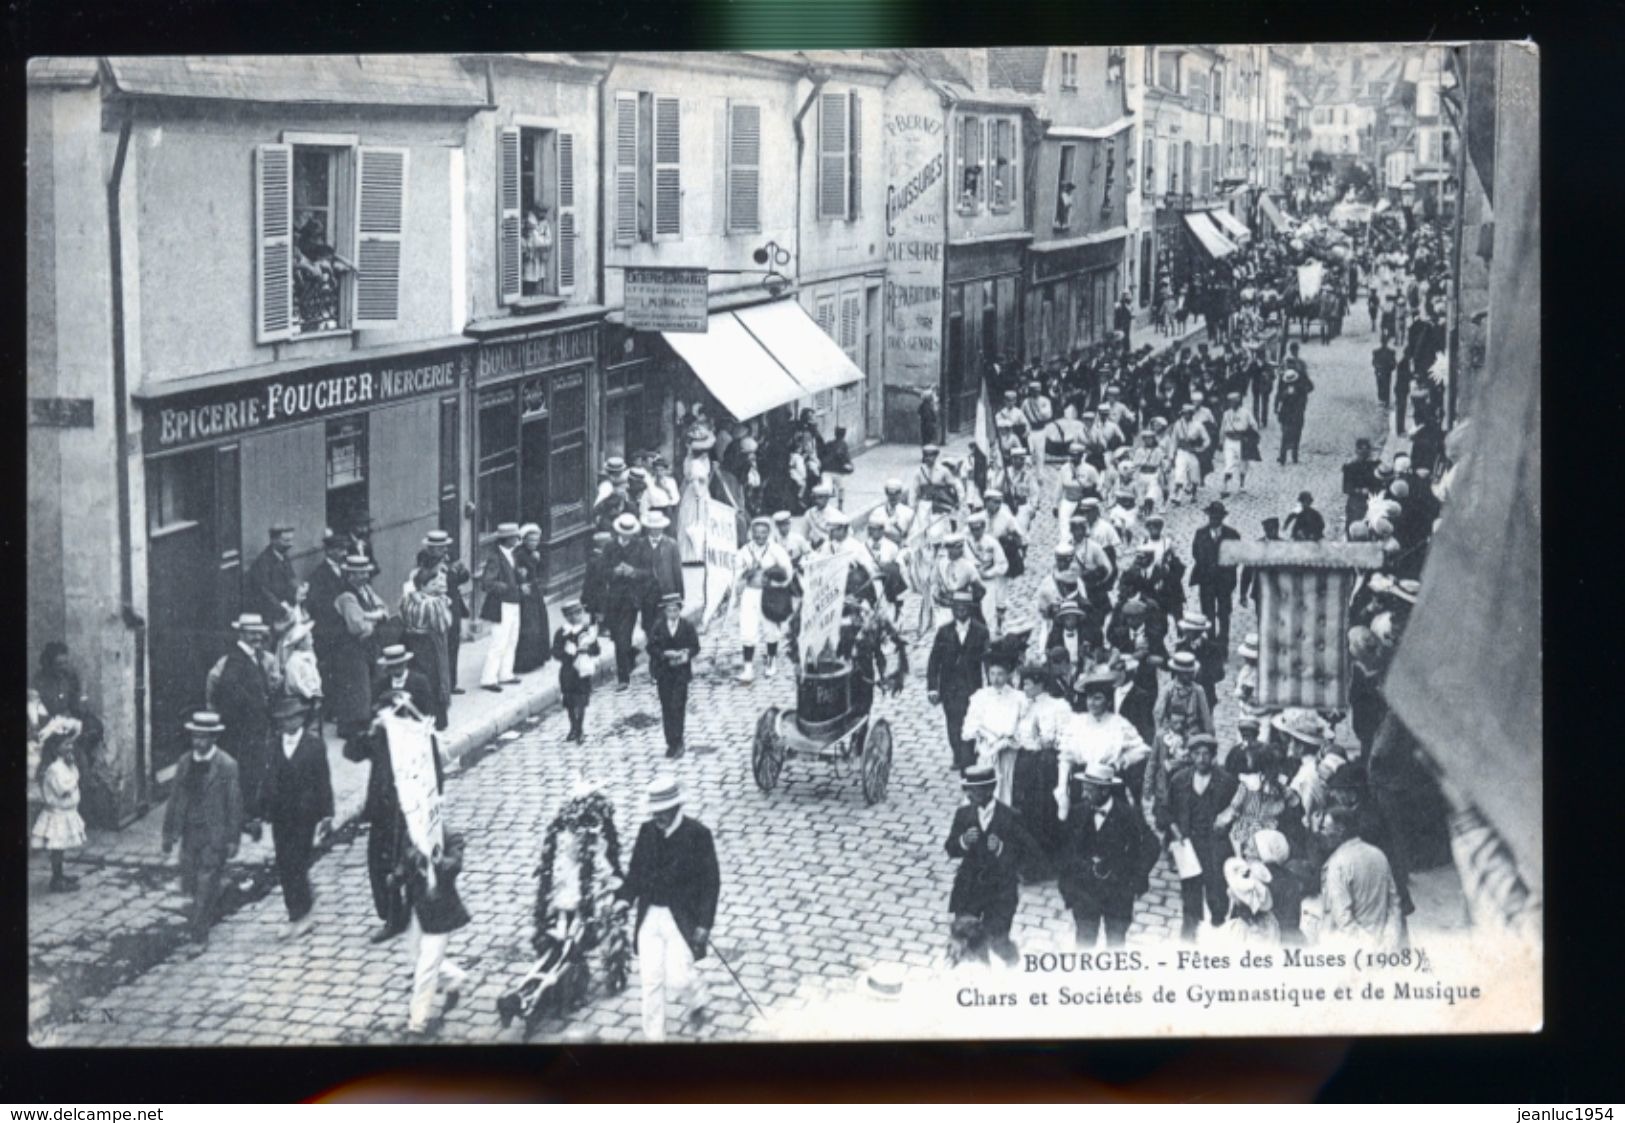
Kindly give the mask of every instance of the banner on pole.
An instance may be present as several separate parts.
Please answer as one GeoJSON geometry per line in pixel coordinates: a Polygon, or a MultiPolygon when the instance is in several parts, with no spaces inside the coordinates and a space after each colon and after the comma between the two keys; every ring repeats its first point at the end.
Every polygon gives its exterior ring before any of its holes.
{"type": "Polygon", "coordinates": [[[443,841],[440,793],[437,786],[434,755],[436,750],[432,731],[426,722],[391,714],[381,719],[387,742],[397,796],[406,824],[408,836],[414,847],[427,856],[443,841]]]}
{"type": "Polygon", "coordinates": [[[1320,262],[1316,261],[1298,267],[1298,284],[1300,298],[1304,300],[1313,300],[1318,296],[1323,278],[1323,267],[1320,262]]]}
{"type": "Polygon", "coordinates": [[[725,606],[731,592],[739,549],[737,533],[737,512],[733,506],[709,497],[706,501],[704,527],[705,605],[702,621],[702,629],[725,606]]]}
{"type": "Polygon", "coordinates": [[[804,591],[799,640],[802,668],[806,669],[824,658],[833,658],[838,644],[850,557],[844,555],[814,559],[806,563],[802,578],[804,591]]]}

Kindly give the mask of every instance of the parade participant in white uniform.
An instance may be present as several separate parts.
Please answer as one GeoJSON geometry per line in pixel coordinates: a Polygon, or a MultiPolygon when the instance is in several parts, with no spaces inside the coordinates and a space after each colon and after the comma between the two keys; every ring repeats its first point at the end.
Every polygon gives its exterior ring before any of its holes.
{"type": "Polygon", "coordinates": [[[989,470],[989,489],[1000,492],[1008,503],[1012,516],[1020,521],[1024,534],[1028,533],[1031,517],[1030,508],[1036,493],[1036,480],[1030,464],[1030,457],[1025,446],[1018,446],[1009,455],[1002,466],[989,470]]]}
{"type": "Polygon", "coordinates": [[[677,780],[667,773],[650,782],[646,793],[649,818],[639,830],[625,878],[616,896],[636,905],[635,935],[641,987],[641,1022],[646,1041],[664,1041],[668,991],[686,999],[688,1024],[698,1027],[708,1019],[709,991],[696,963],[707,951],[720,891],[720,876],[712,833],[698,821],[681,814],[681,793],[677,780]]]}
{"type": "Polygon", "coordinates": [[[1196,406],[1188,401],[1181,408],[1181,418],[1170,427],[1168,436],[1174,453],[1173,471],[1170,486],[1170,504],[1178,505],[1187,496],[1193,504],[1197,501],[1202,479],[1200,456],[1209,448],[1209,437],[1207,429],[1195,419],[1196,406]]]}
{"type": "Polygon", "coordinates": [[[782,545],[773,540],[771,524],[766,517],[757,517],[751,522],[750,539],[737,555],[736,571],[740,594],[739,620],[743,659],[739,681],[748,684],[754,681],[754,656],[759,641],[767,647],[765,672],[769,678],[776,673],[777,650],[781,637],[781,627],[762,616],[763,589],[767,581],[767,572],[777,565],[787,572],[792,569],[791,559],[782,545]]]}
{"type": "Polygon", "coordinates": [[[988,531],[988,516],[984,510],[972,512],[967,519],[966,550],[976,564],[979,579],[985,590],[982,605],[982,615],[995,635],[1002,634],[1005,609],[1005,576],[1008,571],[1008,561],[1002,546],[988,531]]]}
{"type": "Polygon", "coordinates": [[[915,511],[907,502],[902,481],[892,478],[885,482],[885,502],[879,510],[896,533],[899,539],[906,539],[912,527],[915,511]]]}
{"type": "Polygon", "coordinates": [[[807,510],[805,517],[806,535],[810,547],[815,551],[819,550],[829,538],[830,515],[839,510],[833,503],[834,490],[832,485],[821,482],[812,489],[813,506],[807,510]]]}
{"type": "Polygon", "coordinates": [[[1043,394],[1041,382],[1028,382],[1026,396],[1021,407],[1028,426],[1028,446],[1033,463],[1039,465],[1043,464],[1045,432],[1053,418],[1053,407],[1048,397],[1043,394]]]}
{"type": "Polygon", "coordinates": [[[1151,750],[1130,722],[1112,711],[1116,688],[1116,675],[1108,669],[1081,675],[1075,686],[1085,708],[1074,714],[1064,727],[1060,740],[1059,781],[1055,793],[1060,819],[1066,819],[1070,805],[1070,777],[1073,770],[1084,771],[1092,765],[1109,767],[1120,775],[1151,756],[1151,750]]]}
{"type": "Polygon", "coordinates": [[[1083,440],[1086,450],[1086,459],[1099,470],[1104,469],[1108,455],[1124,443],[1123,435],[1116,425],[1102,419],[1095,410],[1085,410],[1082,416],[1085,427],[1085,435],[1083,440]]]}
{"type": "Polygon", "coordinates": [[[1222,444],[1224,456],[1223,479],[1221,483],[1221,496],[1228,496],[1232,474],[1237,478],[1237,492],[1244,492],[1248,465],[1245,456],[1245,445],[1250,432],[1255,441],[1258,437],[1258,431],[1252,411],[1244,405],[1242,396],[1238,391],[1228,395],[1228,407],[1225,411],[1221,422],[1222,444]]]}
{"type": "Polygon", "coordinates": [[[773,519],[776,541],[783,549],[790,560],[794,570],[799,571],[804,557],[811,552],[811,548],[804,536],[794,529],[791,512],[782,509],[774,514],[773,519]]]}
{"type": "Polygon", "coordinates": [[[1123,548],[1122,538],[1109,520],[1101,517],[1102,502],[1097,498],[1087,497],[1079,503],[1077,514],[1085,520],[1087,537],[1104,551],[1114,571],[1123,548]]]}
{"type": "Polygon", "coordinates": [[[1073,549],[1065,542],[1059,542],[1054,549],[1054,570],[1040,581],[1036,597],[1036,602],[1040,618],[1045,621],[1052,621],[1057,610],[1063,603],[1076,600],[1080,577],[1073,549]]]}
{"type": "Polygon", "coordinates": [[[1115,494],[1115,504],[1107,514],[1110,525],[1117,535],[1124,549],[1132,548],[1140,537],[1140,523],[1133,490],[1126,486],[1119,487],[1115,494]]]}
{"type": "Polygon", "coordinates": [[[988,518],[987,533],[1002,542],[1006,537],[1012,535],[1025,547],[1028,537],[1028,531],[1006,505],[1006,497],[1004,491],[997,489],[990,489],[984,496],[986,513],[988,518]]]}
{"type": "Polygon", "coordinates": [[[1058,532],[1064,540],[1070,532],[1071,518],[1079,503],[1088,494],[1098,494],[1100,481],[1098,472],[1084,460],[1086,448],[1080,441],[1069,445],[1067,462],[1060,466],[1057,499],[1058,532]]]}
{"type": "Polygon", "coordinates": [[[962,590],[974,592],[972,587],[980,581],[977,564],[966,555],[965,534],[951,531],[942,541],[942,551],[934,563],[932,588],[934,602],[934,625],[939,628],[952,620],[952,599],[954,593],[962,590]]]}
{"type": "Polygon", "coordinates": [[[1018,403],[1018,396],[1016,390],[1005,390],[1002,398],[1003,404],[993,417],[996,428],[1009,430],[1018,440],[1024,443],[1028,434],[1028,426],[1026,417],[1018,403]]]}
{"type": "Polygon", "coordinates": [[[1024,701],[1022,692],[1010,684],[1013,660],[1003,652],[989,653],[985,661],[986,684],[971,695],[962,730],[962,739],[968,744],[974,744],[976,764],[994,768],[999,790],[1008,796],[1018,743],[1018,729],[1024,701]]]}
{"type": "Polygon", "coordinates": [[[1134,424],[1135,416],[1133,410],[1121,400],[1121,388],[1115,381],[1105,388],[1105,399],[1100,407],[1100,415],[1104,421],[1116,427],[1125,442],[1128,440],[1129,428],[1134,424]]]}
{"type": "Polygon", "coordinates": [[[950,476],[939,462],[940,450],[937,445],[925,445],[921,451],[921,463],[911,479],[908,495],[908,504],[915,512],[923,514],[930,511],[942,488],[950,483],[950,476]]]}

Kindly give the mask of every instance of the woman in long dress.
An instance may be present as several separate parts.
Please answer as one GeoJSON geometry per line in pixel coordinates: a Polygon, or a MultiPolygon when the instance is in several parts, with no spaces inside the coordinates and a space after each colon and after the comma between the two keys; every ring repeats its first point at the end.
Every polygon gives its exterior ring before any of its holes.
{"type": "Polygon", "coordinates": [[[1125,783],[1132,797],[1140,790],[1133,773],[1151,756],[1151,750],[1131,723],[1113,711],[1115,696],[1115,674],[1108,669],[1086,674],[1077,685],[1075,711],[1063,726],[1059,742],[1058,782],[1054,791],[1060,818],[1065,818],[1070,809],[1070,778],[1073,770],[1083,771],[1092,763],[1103,764],[1113,768],[1125,783]]]}
{"type": "Polygon", "coordinates": [[[515,561],[521,586],[529,585],[530,593],[521,595],[519,636],[514,659],[514,674],[524,674],[539,668],[547,662],[551,653],[552,635],[548,610],[545,602],[540,527],[533,523],[521,527],[522,544],[515,550],[515,561]]]}
{"type": "MultiPolygon", "coordinates": [[[[1021,818],[1025,827],[1049,857],[1056,853],[1062,841],[1054,791],[1059,776],[1059,744],[1063,731],[1071,716],[1071,708],[1065,699],[1064,688],[1041,662],[1029,662],[1021,672],[1024,697],[1017,728],[1017,745],[1011,781],[1010,805],[1021,818]]],[[[1044,871],[1033,870],[1031,876],[1042,876],[1044,871]]]]}
{"type": "Polygon", "coordinates": [[[365,732],[372,718],[372,679],[378,645],[374,630],[388,618],[387,608],[370,585],[371,559],[357,554],[347,559],[343,568],[348,586],[334,599],[343,627],[333,646],[331,682],[325,684],[340,737],[349,739],[365,732]]]}
{"type": "Polygon", "coordinates": [[[444,561],[436,551],[424,549],[417,556],[417,566],[402,597],[400,611],[404,626],[404,643],[413,656],[413,665],[428,679],[434,703],[434,716],[437,730],[446,730],[450,693],[448,634],[453,624],[451,604],[446,582],[444,561]]]}

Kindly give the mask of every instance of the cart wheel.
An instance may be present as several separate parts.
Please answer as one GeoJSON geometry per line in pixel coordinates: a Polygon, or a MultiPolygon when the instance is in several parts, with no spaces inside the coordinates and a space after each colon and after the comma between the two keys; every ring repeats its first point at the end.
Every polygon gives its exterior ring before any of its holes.
{"type": "Polygon", "coordinates": [[[776,785],[784,763],[777,731],[780,713],[778,707],[771,707],[759,717],[753,749],[752,765],[754,777],[761,790],[769,793],[776,785]]]}
{"type": "Polygon", "coordinates": [[[883,718],[875,721],[867,732],[862,763],[862,790],[867,803],[872,805],[885,798],[887,789],[892,758],[892,737],[889,725],[883,718]]]}

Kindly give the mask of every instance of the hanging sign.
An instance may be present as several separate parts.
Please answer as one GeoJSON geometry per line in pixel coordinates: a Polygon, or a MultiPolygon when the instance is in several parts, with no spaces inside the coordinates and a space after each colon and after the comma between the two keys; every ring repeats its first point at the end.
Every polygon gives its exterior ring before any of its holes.
{"type": "Polygon", "coordinates": [[[624,270],[624,324],[629,328],[667,332],[706,333],[708,329],[708,270],[701,268],[629,267],[624,270]]]}

